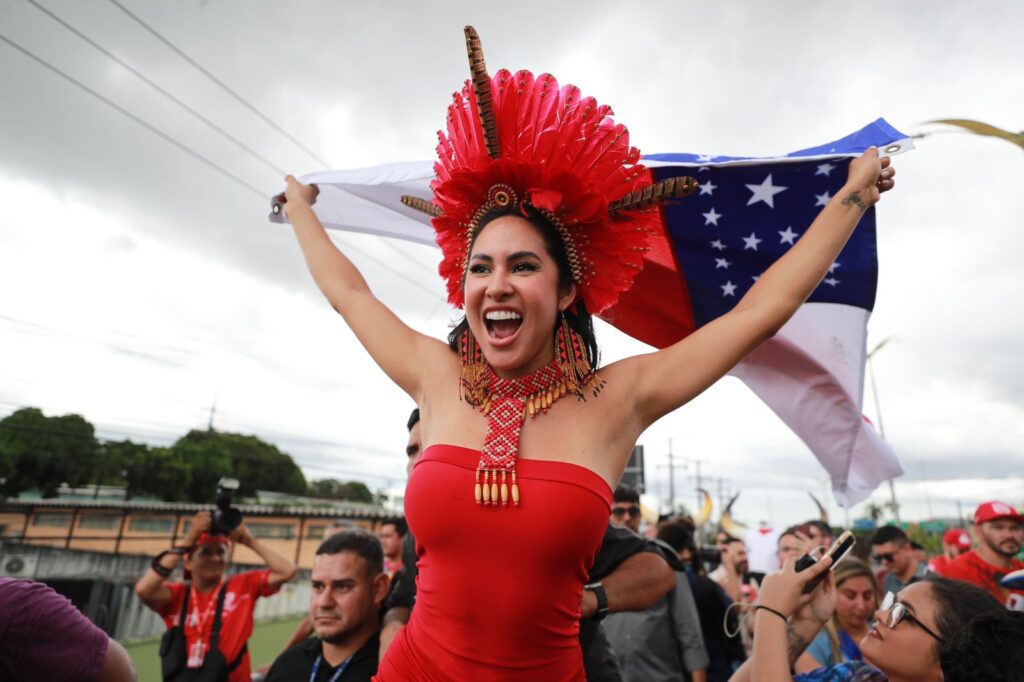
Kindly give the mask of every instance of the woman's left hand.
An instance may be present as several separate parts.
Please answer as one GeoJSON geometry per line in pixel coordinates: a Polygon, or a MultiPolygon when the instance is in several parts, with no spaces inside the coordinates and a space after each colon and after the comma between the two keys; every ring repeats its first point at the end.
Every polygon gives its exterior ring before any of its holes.
{"type": "Polygon", "coordinates": [[[849,166],[847,183],[848,187],[861,194],[861,198],[869,207],[878,201],[881,193],[892,189],[894,185],[895,168],[891,167],[891,158],[887,156],[879,158],[877,147],[871,147],[859,157],[851,161],[849,166]]]}
{"type": "MultiPolygon", "coordinates": [[[[780,571],[767,576],[762,583],[758,603],[780,613],[788,618],[809,601],[814,603],[814,595],[804,595],[803,590],[807,583],[828,570],[832,562],[831,557],[826,556],[801,572],[795,570],[796,559],[788,559],[780,571]]],[[[826,589],[819,586],[815,593],[826,589]]]]}

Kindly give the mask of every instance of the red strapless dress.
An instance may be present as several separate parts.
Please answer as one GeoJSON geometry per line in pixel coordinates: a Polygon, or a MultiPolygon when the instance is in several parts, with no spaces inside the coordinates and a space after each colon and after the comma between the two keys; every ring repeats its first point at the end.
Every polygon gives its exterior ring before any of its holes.
{"type": "Polygon", "coordinates": [[[473,497],[474,473],[479,462],[480,451],[438,444],[427,449],[413,471],[406,491],[405,512],[417,542],[418,565],[417,598],[410,622],[395,639],[380,664],[376,681],[385,682],[464,680],[476,682],[504,680],[556,681],[585,679],[578,637],[579,606],[583,587],[607,526],[612,494],[606,482],[595,473],[577,465],[554,461],[518,460],[516,471],[523,502],[517,507],[479,507],[473,497]]]}

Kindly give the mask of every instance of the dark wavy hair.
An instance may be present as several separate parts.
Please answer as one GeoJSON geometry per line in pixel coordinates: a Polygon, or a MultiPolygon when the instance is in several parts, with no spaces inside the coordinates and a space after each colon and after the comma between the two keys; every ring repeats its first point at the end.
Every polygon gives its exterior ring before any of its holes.
{"type": "MultiPolygon", "coordinates": [[[[573,285],[572,273],[563,242],[556,229],[539,211],[527,204],[500,209],[492,209],[481,218],[473,239],[473,244],[488,223],[499,217],[507,215],[518,215],[529,221],[537,231],[544,243],[546,252],[555,261],[558,271],[558,284],[560,293],[566,291],[573,285]]],[[[564,312],[568,324],[583,340],[590,366],[596,369],[599,365],[599,352],[594,331],[592,317],[580,298],[564,312]]],[[[454,326],[448,336],[448,345],[458,353],[460,338],[468,329],[468,322],[464,314],[462,319],[454,326]]],[[[559,321],[557,317],[553,324],[552,339],[557,331],[559,321]]]]}
{"type": "Polygon", "coordinates": [[[937,644],[937,654],[945,682],[981,682],[1024,681],[1024,613],[1009,611],[986,591],[969,583],[933,576],[925,579],[931,586],[936,606],[936,623],[943,642],[937,644]]]}

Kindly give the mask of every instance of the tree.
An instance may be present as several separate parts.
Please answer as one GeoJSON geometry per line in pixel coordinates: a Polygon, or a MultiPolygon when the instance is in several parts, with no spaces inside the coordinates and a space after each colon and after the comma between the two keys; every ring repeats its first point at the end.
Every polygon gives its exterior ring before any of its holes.
{"type": "Polygon", "coordinates": [[[213,430],[203,431],[193,430],[174,444],[171,449],[188,465],[191,474],[187,489],[188,498],[197,502],[213,502],[219,478],[228,477],[239,479],[239,496],[253,497],[259,489],[302,495],[306,489],[306,481],[301,471],[291,458],[274,446],[254,436],[219,432],[213,430]]]}
{"type": "Polygon", "coordinates": [[[93,425],[79,415],[65,415],[57,417],[47,417],[37,408],[22,408],[0,421],[0,475],[4,478],[3,493],[12,496],[33,487],[38,488],[45,497],[55,497],[62,482],[76,487],[92,481],[100,450],[93,425]]]}
{"type": "Polygon", "coordinates": [[[374,495],[363,482],[342,482],[335,479],[323,479],[309,483],[309,496],[331,499],[365,503],[374,503],[374,495]]]}

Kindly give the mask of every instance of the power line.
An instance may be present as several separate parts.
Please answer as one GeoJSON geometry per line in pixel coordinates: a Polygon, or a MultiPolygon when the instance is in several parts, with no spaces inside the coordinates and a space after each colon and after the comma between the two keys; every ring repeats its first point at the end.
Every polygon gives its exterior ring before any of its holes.
{"type": "Polygon", "coordinates": [[[304,145],[240,95],[202,66],[144,21],[129,10],[116,0],[108,0],[116,7],[174,52],[213,82],[238,102],[314,159],[324,167],[329,167],[330,164],[304,145]]]}
{"type": "Polygon", "coordinates": [[[261,190],[180,142],[148,122],[44,60],[4,35],[0,33],[1,40],[35,62],[109,106],[172,145],[210,168],[261,198],[265,199],[265,195],[261,190]]]}
{"type": "MultiPolygon", "coordinates": [[[[73,77],[2,34],[0,34],[1,40],[35,62],[109,106],[180,150],[264,200],[267,194],[186,145],[73,77]]],[[[383,269],[406,281],[435,299],[437,294],[401,271],[392,268],[378,258],[355,246],[346,242],[346,248],[360,254],[383,269]]]]}
{"type": "Polygon", "coordinates": [[[120,65],[162,95],[178,106],[262,163],[279,175],[285,175],[286,171],[273,163],[253,149],[204,116],[122,59],[118,57],[71,25],[35,0],[26,0],[32,5],[113,61],[120,65]]]}

